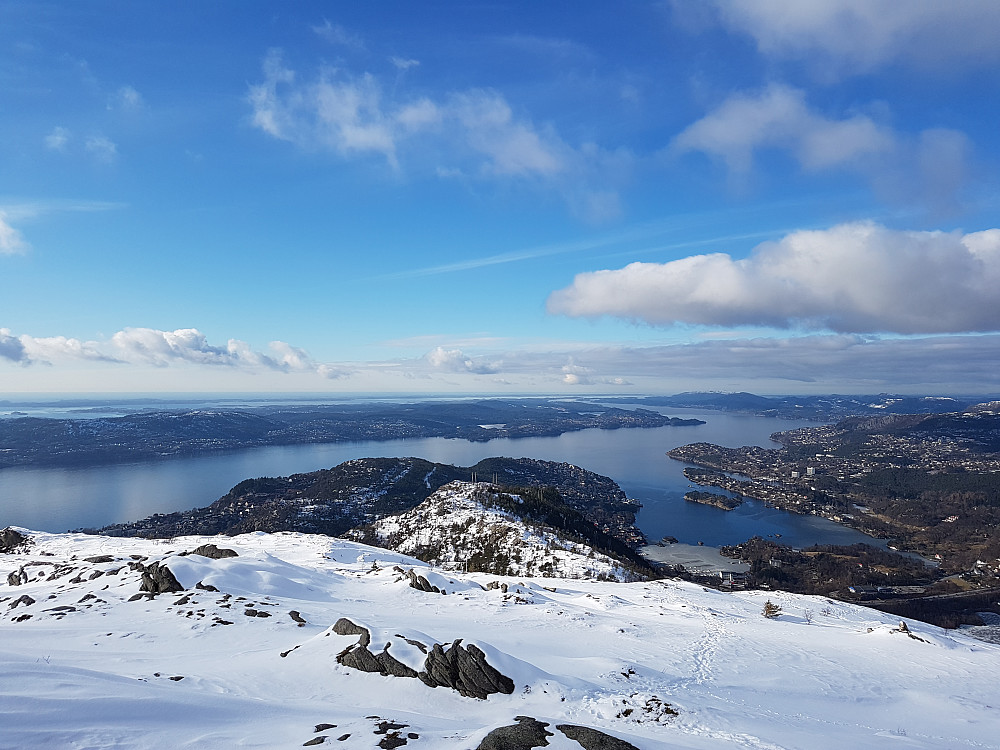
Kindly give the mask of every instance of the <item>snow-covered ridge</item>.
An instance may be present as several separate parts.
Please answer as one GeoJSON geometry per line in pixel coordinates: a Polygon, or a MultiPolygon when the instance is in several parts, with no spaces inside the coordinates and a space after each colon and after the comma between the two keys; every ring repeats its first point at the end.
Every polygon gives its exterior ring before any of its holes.
{"type": "Polygon", "coordinates": [[[0,748],[295,748],[310,743],[347,748],[376,748],[406,739],[408,748],[475,750],[489,733],[525,715],[547,725],[549,748],[581,750],[584,727],[643,750],[716,748],[842,750],[846,748],[988,748],[998,746],[1000,648],[913,621],[903,633],[896,618],[852,605],[779,592],[722,593],[679,581],[625,583],[465,574],[430,567],[398,553],[327,537],[289,533],[151,540],[21,531],[32,541],[0,556],[0,748]],[[372,653],[384,648],[415,669],[425,657],[413,643],[475,645],[490,665],[513,681],[514,691],[477,699],[412,679],[362,672],[338,663],[337,655],[360,640],[333,628],[342,617],[368,630],[372,653]],[[154,595],[140,594],[142,572],[155,562],[170,570],[184,590],[154,595]],[[187,553],[207,543],[234,550],[236,556],[217,559],[187,553]],[[411,568],[448,594],[416,590],[405,573],[411,568]],[[782,609],[774,620],[761,616],[767,598],[782,609]]]}
{"type": "MultiPolygon", "coordinates": [[[[454,569],[517,576],[541,575],[560,578],[635,581],[644,578],[640,574],[587,544],[571,540],[557,530],[520,518],[515,514],[497,507],[500,495],[522,505],[525,499],[517,495],[507,495],[491,484],[455,481],[443,486],[412,510],[376,521],[366,532],[374,535],[373,542],[380,546],[454,569]]],[[[351,538],[364,539],[364,534],[351,532],[351,538]]]]}

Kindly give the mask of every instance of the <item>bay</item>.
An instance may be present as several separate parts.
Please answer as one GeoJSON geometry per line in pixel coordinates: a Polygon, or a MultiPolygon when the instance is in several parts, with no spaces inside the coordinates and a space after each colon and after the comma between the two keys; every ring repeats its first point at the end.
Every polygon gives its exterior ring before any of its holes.
{"type": "Polygon", "coordinates": [[[0,470],[0,528],[11,524],[45,532],[102,526],[210,504],[244,478],[264,476],[280,476],[330,467],[353,458],[411,456],[467,467],[490,456],[528,457],[568,462],[616,479],[629,496],[643,503],[636,523],[652,542],[670,534],[683,543],[716,546],[739,543],[754,535],[769,536],[796,547],[819,543],[846,544],[875,541],[860,533],[821,518],[788,513],[751,501],[730,512],[682,500],[690,486],[682,472],[685,464],[666,458],[666,451],[683,444],[704,441],[734,447],[745,445],[776,446],[768,437],[773,432],[816,424],[811,422],[693,410],[669,415],[706,420],[705,425],[648,429],[586,430],[549,437],[495,440],[485,443],[438,438],[267,447],[147,462],[80,468],[11,468],[0,470]]]}

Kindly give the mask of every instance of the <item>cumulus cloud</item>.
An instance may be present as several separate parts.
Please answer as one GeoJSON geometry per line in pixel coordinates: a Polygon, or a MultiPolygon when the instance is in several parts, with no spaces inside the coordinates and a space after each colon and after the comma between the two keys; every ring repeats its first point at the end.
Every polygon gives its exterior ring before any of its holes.
{"type": "MultiPolygon", "coordinates": [[[[588,220],[603,221],[620,210],[612,185],[631,164],[627,152],[608,152],[593,144],[570,145],[550,126],[539,126],[515,111],[505,97],[496,91],[475,89],[447,93],[435,98],[424,96],[407,98],[397,84],[384,88],[380,79],[371,73],[356,74],[342,68],[324,67],[313,81],[304,81],[284,63],[280,51],[272,50],[263,62],[264,81],[250,86],[248,99],[253,111],[252,122],[267,134],[292,143],[305,150],[333,152],[343,158],[379,156],[394,170],[400,169],[404,156],[411,167],[433,175],[528,181],[560,191],[575,212],[588,220]]],[[[397,71],[411,66],[415,61],[393,59],[397,71]]]]}
{"type": "Polygon", "coordinates": [[[0,211],[0,255],[4,254],[9,255],[22,253],[28,250],[29,246],[19,231],[8,223],[5,212],[0,211]]]}
{"type": "Polygon", "coordinates": [[[19,363],[27,362],[27,356],[25,352],[24,347],[20,339],[12,335],[10,330],[5,328],[0,328],[0,358],[19,363]]]}
{"type": "Polygon", "coordinates": [[[1000,49],[996,44],[995,31],[1000,25],[1000,6],[992,0],[965,0],[949,3],[932,0],[809,0],[713,0],[717,19],[728,28],[752,36],[762,54],[778,59],[804,59],[826,69],[866,72],[886,63],[900,61],[923,68],[957,65],[990,65],[1000,59],[1000,49]]]}
{"type": "Polygon", "coordinates": [[[737,260],[724,253],[697,255],[665,263],[633,263],[624,268],[579,274],[571,286],[553,293],[548,300],[549,312],[580,317],[614,316],[662,326],[678,323],[719,326],[769,326],[784,328],[826,329],[841,332],[950,333],[1000,330],[1000,229],[969,234],[891,230],[871,222],[843,224],[828,230],[795,232],[778,241],[761,244],[747,258],[737,260]]]}
{"type": "Polygon", "coordinates": [[[751,167],[754,153],[758,148],[781,146],[791,149],[804,168],[814,170],[853,164],[868,157],[890,151],[895,146],[895,137],[866,116],[860,114],[842,121],[828,118],[810,109],[806,103],[804,92],[781,85],[771,85],[761,93],[733,95],[707,116],[691,125],[674,139],[673,148],[679,151],[702,151],[722,159],[733,171],[747,171],[751,167]]]}
{"type": "Polygon", "coordinates": [[[210,344],[206,336],[196,328],[168,331],[146,328],[127,328],[114,334],[111,341],[122,360],[130,362],[142,362],[161,367],[180,362],[204,365],[233,367],[246,369],[263,368],[288,372],[302,372],[317,371],[321,365],[313,360],[306,351],[281,341],[274,341],[269,344],[270,355],[255,350],[246,342],[232,338],[223,346],[210,344]]]}
{"type": "Polygon", "coordinates": [[[446,349],[439,345],[425,356],[426,361],[436,370],[450,372],[463,372],[475,374],[494,374],[500,371],[501,361],[490,361],[485,358],[475,358],[466,356],[460,349],[446,349]]]}
{"type": "Polygon", "coordinates": [[[804,91],[773,83],[761,92],[733,94],[716,109],[681,132],[671,143],[671,150],[677,153],[700,151],[723,161],[735,177],[744,176],[750,171],[756,154],[763,149],[789,150],[804,171],[844,170],[859,173],[884,192],[901,199],[919,198],[932,207],[941,207],[952,201],[965,178],[968,140],[961,132],[945,129],[929,129],[911,137],[879,124],[867,115],[858,114],[842,119],[828,117],[807,105],[804,91]]]}
{"type": "Polygon", "coordinates": [[[328,379],[347,378],[354,370],[346,366],[317,362],[304,350],[282,341],[270,341],[267,353],[256,350],[248,343],[237,339],[230,339],[223,345],[213,345],[201,331],[192,328],[167,331],[149,328],[126,328],[117,332],[107,341],[84,341],[63,336],[37,337],[26,335],[14,336],[9,329],[0,329],[0,358],[24,365],[40,364],[61,365],[75,361],[105,362],[121,366],[135,365],[165,368],[178,365],[186,365],[225,368],[247,372],[272,371],[288,373],[314,373],[328,379]]]}
{"type": "Polygon", "coordinates": [[[96,342],[83,342],[75,338],[68,338],[64,336],[46,337],[34,337],[23,334],[20,338],[26,362],[36,362],[51,363],[58,360],[73,359],[112,362],[120,362],[116,358],[100,351],[96,342]]]}

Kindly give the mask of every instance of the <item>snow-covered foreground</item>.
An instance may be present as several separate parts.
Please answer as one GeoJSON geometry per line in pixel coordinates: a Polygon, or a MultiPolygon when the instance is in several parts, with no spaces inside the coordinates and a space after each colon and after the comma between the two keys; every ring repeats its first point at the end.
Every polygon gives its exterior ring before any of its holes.
{"type": "Polygon", "coordinates": [[[548,579],[503,579],[509,590],[483,588],[498,577],[437,572],[398,554],[332,538],[287,534],[154,541],[26,532],[35,541],[26,551],[0,555],[0,581],[24,567],[26,584],[0,583],[0,748],[295,748],[325,736],[322,746],[374,749],[391,734],[407,740],[407,748],[475,748],[489,731],[525,715],[549,723],[550,748],[581,748],[555,726],[567,723],[595,728],[640,748],[832,748],[1000,748],[1000,648],[912,621],[903,633],[897,620],[863,608],[790,594],[720,593],[682,582],[617,583],[548,579]],[[359,638],[334,634],[330,626],[342,617],[370,630],[373,653],[391,641],[390,654],[417,668],[423,656],[412,642],[477,644],[490,664],[513,680],[515,691],[479,700],[413,679],[362,672],[337,664],[336,655],[359,638]],[[164,560],[186,591],[136,599],[141,573],[128,567],[132,555],[164,560]],[[394,567],[414,568],[447,594],[419,591],[394,567]],[[177,556],[207,542],[238,551],[239,557],[177,556]],[[765,619],[760,611],[768,598],[783,608],[778,619],[765,619]],[[383,721],[407,726],[387,731],[383,721]]]}

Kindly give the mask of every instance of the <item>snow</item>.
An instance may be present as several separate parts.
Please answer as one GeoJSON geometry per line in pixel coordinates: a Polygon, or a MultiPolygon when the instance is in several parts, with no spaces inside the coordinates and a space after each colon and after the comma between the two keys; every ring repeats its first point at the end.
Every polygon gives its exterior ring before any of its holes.
{"type": "MultiPolygon", "coordinates": [[[[608,580],[629,581],[638,578],[620,563],[585,544],[567,540],[553,530],[528,524],[511,513],[488,506],[488,501],[496,497],[499,490],[491,484],[455,481],[440,488],[422,503],[409,511],[377,520],[372,525],[380,544],[407,554],[418,554],[422,549],[443,547],[435,562],[440,565],[455,565],[487,551],[492,559],[499,555],[510,562],[503,564],[509,575],[545,574],[563,578],[599,578],[608,580]]],[[[513,499],[520,504],[525,503],[522,497],[514,495],[513,499]]]]}
{"type": "Polygon", "coordinates": [[[899,619],[854,605],[779,592],[718,592],[680,581],[624,583],[450,573],[395,553],[337,539],[291,533],[147,540],[26,532],[34,541],[27,551],[0,555],[0,581],[27,564],[28,583],[0,587],[0,748],[294,748],[322,734],[327,747],[376,748],[378,721],[391,719],[417,735],[406,747],[474,749],[489,731],[523,714],[549,723],[551,749],[581,748],[554,728],[559,722],[589,726],[628,741],[642,750],[717,748],[839,750],[846,748],[997,748],[1000,736],[1000,647],[914,621],[906,622],[914,638],[899,630],[899,619]],[[373,652],[389,641],[391,654],[417,669],[422,662],[420,650],[403,640],[448,644],[459,638],[483,648],[488,662],[515,681],[515,693],[477,700],[412,680],[358,672],[336,664],[335,655],[358,637],[332,635],[331,626],[342,616],[371,630],[373,652]],[[134,554],[165,563],[188,590],[128,601],[139,590],[140,572],[127,567],[134,554]],[[445,595],[419,592],[393,567],[412,568],[449,592],[445,595]],[[209,542],[235,550],[240,556],[217,560],[179,553],[209,542]],[[767,598],[783,609],[777,620],[760,615],[767,598]],[[299,628],[288,611],[299,611],[308,624],[299,628]],[[113,555],[114,562],[85,562],[95,555],[113,555]],[[493,581],[506,583],[509,591],[482,588],[493,581]],[[269,612],[270,617],[246,616],[247,608],[269,612]],[[198,583],[216,586],[219,592],[190,588],[198,583]],[[36,602],[10,607],[23,594],[36,602]],[[338,726],[316,734],[320,722],[338,726]]]}

